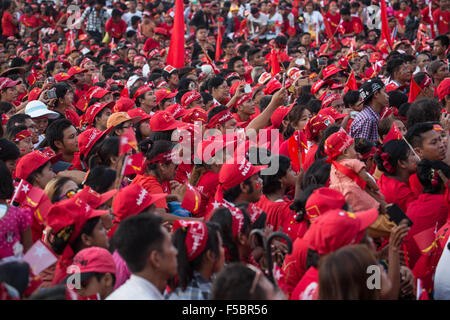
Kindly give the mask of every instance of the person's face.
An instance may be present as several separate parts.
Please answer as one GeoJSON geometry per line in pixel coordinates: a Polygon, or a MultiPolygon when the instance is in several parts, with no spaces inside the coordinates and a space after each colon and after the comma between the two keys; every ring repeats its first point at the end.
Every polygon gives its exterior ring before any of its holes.
{"type": "Polygon", "coordinates": [[[228,56],[233,56],[235,53],[234,48],[234,44],[232,43],[228,43],[224,49],[225,54],[230,55],[228,56]]]}
{"type": "Polygon", "coordinates": [[[53,71],[51,73],[52,77],[53,76],[59,73],[64,71],[62,63],[58,62],[56,62],[53,71]]]}
{"type": "Polygon", "coordinates": [[[25,122],[25,126],[26,126],[28,130],[30,130],[32,134],[31,139],[32,143],[36,144],[39,140],[39,131],[35,123],[32,119],[26,119],[25,122]]]}
{"type": "MultiPolygon", "coordinates": [[[[265,62],[265,58],[263,56],[261,52],[259,52],[253,56],[252,61],[252,65],[255,66],[264,66],[265,62]]],[[[245,71],[245,66],[244,69],[245,71]]]]}
{"type": "Polygon", "coordinates": [[[143,137],[149,137],[151,133],[151,130],[149,125],[149,121],[144,121],[140,123],[139,129],[143,137]]]}
{"type": "Polygon", "coordinates": [[[416,172],[416,169],[418,160],[414,153],[409,150],[408,151],[407,161],[402,161],[402,163],[405,169],[411,174],[416,172]]]}
{"type": "Polygon", "coordinates": [[[5,89],[2,94],[2,100],[4,101],[11,102],[11,103],[16,101],[18,96],[18,92],[16,86],[13,87],[5,89]]]}
{"type": "Polygon", "coordinates": [[[424,159],[433,160],[441,160],[441,161],[445,158],[446,154],[446,149],[443,143],[441,136],[434,130],[429,131],[422,134],[422,146],[415,148],[416,153],[418,154],[420,158],[424,159]]]}
{"type": "Polygon", "coordinates": [[[70,180],[69,180],[61,187],[60,192],[57,196],[61,199],[60,200],[68,199],[67,194],[70,192],[75,192],[75,194],[78,190],[78,186],[74,181],[70,180]]]}
{"type": "Polygon", "coordinates": [[[374,100],[379,103],[379,104],[384,106],[388,106],[389,101],[389,97],[386,92],[384,87],[374,94],[374,100]]]}
{"type": "Polygon", "coordinates": [[[64,105],[69,106],[71,106],[73,103],[74,98],[74,94],[72,90],[68,90],[63,99],[63,101],[64,105]]]}
{"type": "Polygon", "coordinates": [[[250,181],[253,187],[253,192],[249,193],[247,196],[248,203],[249,202],[258,202],[260,199],[262,192],[262,180],[258,174],[254,174],[250,179],[250,181]]]}
{"type": "Polygon", "coordinates": [[[256,112],[255,107],[251,99],[250,99],[246,101],[240,106],[239,107],[242,113],[249,115],[253,115],[256,112]]]}
{"type": "Polygon", "coordinates": [[[23,156],[33,151],[34,149],[31,136],[19,141],[18,146],[18,147],[20,151],[20,155],[23,156]]]}
{"type": "Polygon", "coordinates": [[[156,97],[153,90],[147,92],[144,94],[144,98],[145,99],[141,100],[141,105],[148,106],[148,107],[152,107],[156,106],[156,97]]]}
{"type": "Polygon", "coordinates": [[[161,230],[164,235],[164,239],[161,250],[158,253],[160,257],[159,262],[160,262],[158,268],[160,272],[164,273],[165,279],[169,279],[173,277],[177,274],[177,257],[178,251],[173,245],[169,234],[167,230],[161,225],[161,230]]]}
{"type": "Polygon", "coordinates": [[[450,76],[450,74],[448,68],[446,64],[441,64],[441,65],[437,70],[434,75],[433,74],[435,80],[441,81],[446,78],[450,76]]]}
{"type": "Polygon", "coordinates": [[[404,124],[401,120],[395,120],[394,122],[402,135],[403,136],[405,136],[407,131],[406,126],[404,124]]]}
{"type": "Polygon", "coordinates": [[[12,175],[16,168],[16,165],[17,159],[10,159],[12,160],[7,160],[6,159],[5,164],[12,175]]]}
{"type": "Polygon", "coordinates": [[[96,123],[96,127],[100,130],[106,130],[107,126],[107,121],[110,116],[112,113],[110,109],[111,108],[106,107],[102,112],[100,117],[97,118],[96,123]]]}
{"type": "Polygon", "coordinates": [[[312,118],[312,114],[311,113],[308,109],[304,109],[304,110],[300,119],[294,127],[295,129],[300,131],[303,130],[303,129],[308,121],[308,120],[312,118]]]}
{"type": "Polygon", "coordinates": [[[338,99],[338,100],[333,101],[331,105],[334,109],[340,113],[342,113],[344,109],[344,103],[342,99],[338,99]]]}
{"type": "Polygon", "coordinates": [[[100,294],[100,299],[105,299],[113,290],[113,283],[111,274],[105,274],[99,281],[96,276],[91,276],[86,280],[81,282],[81,288],[76,289],[78,295],[82,297],[90,297],[96,295],[97,293],[100,294]]]}
{"type": "Polygon", "coordinates": [[[301,39],[301,44],[306,46],[306,47],[310,46],[311,42],[311,36],[308,34],[304,35],[301,39]]]}
{"type": "Polygon", "coordinates": [[[338,8],[337,9],[337,4],[334,2],[330,4],[330,10],[333,14],[334,13],[336,12],[338,8]]]}
{"type": "Polygon", "coordinates": [[[86,75],[83,71],[82,73],[75,74],[74,77],[76,80],[76,84],[78,84],[82,85],[86,83],[86,75]]]}
{"type": "Polygon", "coordinates": [[[243,61],[237,61],[234,65],[234,71],[236,71],[240,76],[244,76],[245,74],[245,67],[243,61]]]}
{"type": "Polygon", "coordinates": [[[160,175],[164,181],[171,180],[172,180],[175,178],[176,174],[177,165],[173,163],[168,163],[170,164],[161,164],[160,169],[161,169],[161,173],[160,175]]]}
{"type": "Polygon", "coordinates": [[[113,101],[114,99],[113,94],[110,92],[106,94],[98,101],[101,103],[108,103],[113,101]]]}
{"type": "Polygon", "coordinates": [[[232,132],[236,131],[237,123],[238,122],[234,119],[230,119],[232,120],[228,120],[222,127],[222,134],[224,134],[228,132],[232,132]]]}
{"type": "Polygon", "coordinates": [[[137,59],[139,60],[134,60],[134,66],[140,68],[141,68],[146,64],[145,60],[137,59]]]}
{"type": "Polygon", "coordinates": [[[308,13],[312,13],[313,9],[313,6],[311,4],[307,4],[305,8],[308,13]]]}
{"type": "Polygon", "coordinates": [[[43,117],[34,118],[33,120],[38,130],[38,133],[39,135],[44,134],[45,131],[48,126],[48,120],[47,116],[41,116],[43,117]]]}
{"type": "Polygon", "coordinates": [[[78,135],[76,130],[74,126],[70,126],[63,131],[63,139],[64,151],[68,153],[73,153],[78,152],[78,141],[77,137],[78,135]]]}
{"type": "Polygon", "coordinates": [[[48,182],[54,178],[56,176],[54,172],[51,167],[51,163],[49,162],[48,161],[41,173],[36,175],[35,183],[42,189],[46,189],[45,188],[48,182]]]}
{"type": "Polygon", "coordinates": [[[169,84],[172,84],[174,86],[178,86],[179,80],[179,78],[178,73],[174,73],[170,75],[169,80],[169,84]]]}
{"type": "Polygon", "coordinates": [[[220,86],[215,89],[213,89],[216,94],[215,96],[216,98],[219,102],[222,101],[226,100],[229,96],[229,88],[226,82],[224,81],[220,86]]]}
{"type": "Polygon", "coordinates": [[[128,61],[133,61],[134,58],[137,54],[138,53],[134,50],[129,50],[128,52],[127,59],[128,57],[128,61]]]}
{"type": "Polygon", "coordinates": [[[417,59],[417,63],[420,69],[423,70],[430,62],[430,58],[426,55],[419,55],[419,57],[417,59]]]}
{"type": "Polygon", "coordinates": [[[206,41],[207,39],[207,30],[205,29],[200,29],[196,34],[196,36],[197,40],[202,41],[206,41]]]}
{"type": "Polygon", "coordinates": [[[433,46],[433,47],[432,51],[433,55],[438,56],[442,55],[445,52],[445,48],[442,46],[441,41],[434,41],[433,46]]]}

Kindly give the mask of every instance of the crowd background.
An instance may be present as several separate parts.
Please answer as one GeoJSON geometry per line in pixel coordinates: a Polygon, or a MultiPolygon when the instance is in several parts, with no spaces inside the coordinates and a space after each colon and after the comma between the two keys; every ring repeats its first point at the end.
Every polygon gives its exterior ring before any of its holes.
{"type": "Polygon", "coordinates": [[[134,1],[1,1],[0,43],[0,299],[106,299],[111,300],[156,299],[216,299],[367,300],[384,299],[417,300],[450,298],[449,255],[450,100],[449,41],[450,2],[394,0],[318,1],[134,1]],[[374,286],[367,285],[374,273],[374,286]],[[266,174],[273,165],[277,171],[266,174]]]}

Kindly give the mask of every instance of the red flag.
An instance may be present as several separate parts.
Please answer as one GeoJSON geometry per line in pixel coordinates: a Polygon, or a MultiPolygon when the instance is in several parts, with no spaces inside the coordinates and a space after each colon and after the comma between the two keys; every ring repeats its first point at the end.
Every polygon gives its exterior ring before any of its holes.
{"type": "Polygon", "coordinates": [[[390,130],[383,140],[383,144],[384,144],[389,141],[394,140],[402,140],[402,135],[395,123],[396,122],[394,122],[391,129],[390,130]]]}
{"type": "Polygon", "coordinates": [[[271,75],[273,76],[277,74],[281,71],[278,55],[278,54],[273,47],[270,53],[270,57],[271,75]]]}
{"type": "Polygon", "coordinates": [[[64,54],[67,55],[74,50],[76,50],[76,48],[74,42],[74,38],[73,30],[69,30],[66,34],[66,46],[64,54]]]}
{"type": "Polygon", "coordinates": [[[388,23],[387,14],[386,4],[385,0],[381,0],[381,19],[382,25],[381,38],[382,40],[386,40],[390,47],[392,51],[393,46],[390,32],[388,23]]]}
{"type": "Polygon", "coordinates": [[[215,74],[220,74],[220,70],[219,69],[211,59],[207,53],[208,52],[204,51],[206,61],[212,68],[215,74]]]}
{"type": "Polygon", "coordinates": [[[215,59],[215,61],[219,61],[220,57],[222,54],[222,50],[221,46],[222,40],[222,33],[220,25],[218,27],[218,32],[216,44],[215,59]]]}
{"type": "Polygon", "coordinates": [[[354,91],[358,90],[358,88],[356,80],[354,73],[353,69],[345,85],[344,94],[348,91],[350,90],[354,90],[354,91]]]}
{"type": "Polygon", "coordinates": [[[33,245],[27,252],[23,257],[23,261],[28,263],[34,275],[37,275],[48,267],[57,262],[57,258],[51,250],[40,240],[37,240],[33,245]]]}
{"type": "Polygon", "coordinates": [[[141,152],[142,153],[138,153],[127,156],[124,163],[123,175],[125,176],[129,176],[135,174],[142,174],[144,170],[144,161],[145,161],[143,153],[141,152]]]}
{"type": "Polygon", "coordinates": [[[135,134],[133,127],[129,127],[125,132],[125,133],[120,136],[119,156],[122,155],[126,154],[128,151],[133,150],[133,149],[137,151],[138,150],[136,137],[135,134]]]}
{"type": "Polygon", "coordinates": [[[43,49],[42,43],[40,43],[39,52],[39,58],[44,61],[46,60],[45,53],[43,49]]]}
{"type": "Polygon", "coordinates": [[[20,204],[24,203],[26,200],[27,194],[32,190],[33,186],[25,180],[20,180],[20,182],[14,182],[15,186],[15,191],[12,198],[11,199],[11,203],[12,205],[14,201],[20,204]]]}
{"type": "Polygon", "coordinates": [[[31,87],[32,86],[36,83],[36,82],[38,78],[38,74],[39,75],[34,68],[33,66],[31,69],[31,71],[28,77],[27,76],[27,81],[31,87]]]}
{"type": "Polygon", "coordinates": [[[323,13],[323,11],[321,8],[321,13],[322,15],[325,28],[325,31],[328,39],[332,39],[334,45],[337,42],[332,32],[331,27],[328,20],[323,13]]]}
{"type": "Polygon", "coordinates": [[[420,86],[415,82],[413,78],[411,78],[410,90],[409,95],[408,102],[414,102],[419,94],[420,94],[421,90],[420,86]]]}
{"type": "Polygon", "coordinates": [[[188,183],[186,189],[186,191],[181,204],[181,207],[187,210],[193,214],[197,214],[200,208],[201,198],[201,196],[198,190],[194,187],[188,183]]]}
{"type": "Polygon", "coordinates": [[[430,26],[431,30],[431,35],[433,39],[436,37],[435,26],[436,26],[434,22],[432,6],[432,1],[429,1],[428,5],[429,11],[429,18],[431,22],[430,26]]]}
{"type": "Polygon", "coordinates": [[[184,11],[183,0],[175,0],[175,9],[174,24],[172,32],[169,50],[167,58],[167,65],[171,65],[178,69],[185,66],[185,61],[184,57],[185,53],[185,40],[184,36],[185,32],[184,11]]]}

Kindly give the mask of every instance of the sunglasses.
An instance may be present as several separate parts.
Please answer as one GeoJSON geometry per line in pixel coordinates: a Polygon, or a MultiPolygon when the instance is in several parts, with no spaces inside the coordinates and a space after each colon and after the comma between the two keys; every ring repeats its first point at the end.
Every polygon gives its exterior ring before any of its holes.
{"type": "Polygon", "coordinates": [[[58,201],[65,199],[69,199],[72,198],[77,194],[78,190],[69,190],[69,191],[59,197],[58,196],[58,201]]]}

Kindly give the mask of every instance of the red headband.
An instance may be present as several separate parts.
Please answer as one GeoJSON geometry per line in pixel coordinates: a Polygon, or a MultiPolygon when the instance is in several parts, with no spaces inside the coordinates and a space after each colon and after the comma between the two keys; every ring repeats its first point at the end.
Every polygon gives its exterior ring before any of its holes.
{"type": "Polygon", "coordinates": [[[186,233],[185,245],[187,250],[188,260],[191,261],[200,255],[204,250],[206,246],[208,238],[207,225],[203,222],[197,221],[175,220],[173,227],[173,231],[174,231],[180,228],[184,230],[186,233]]]}
{"type": "Polygon", "coordinates": [[[231,112],[227,109],[220,112],[214,116],[209,120],[209,122],[206,127],[209,129],[209,128],[213,128],[218,124],[223,124],[230,120],[234,119],[234,118],[231,112]]]}
{"type": "Polygon", "coordinates": [[[156,164],[167,163],[171,163],[174,157],[174,153],[173,151],[169,151],[169,152],[159,154],[152,159],[147,162],[149,164],[156,164]]]}
{"type": "Polygon", "coordinates": [[[20,132],[15,135],[14,142],[19,142],[32,135],[30,130],[27,129],[20,132]]]}
{"type": "Polygon", "coordinates": [[[251,99],[252,95],[251,93],[247,94],[246,94],[241,97],[236,103],[236,107],[240,106],[241,105],[248,100],[251,99]]]}
{"type": "Polygon", "coordinates": [[[369,151],[363,154],[361,154],[361,156],[360,160],[366,160],[373,156],[376,152],[376,149],[374,145],[369,151]]]}
{"type": "Polygon", "coordinates": [[[419,85],[420,88],[423,89],[427,87],[431,84],[432,80],[429,76],[425,74],[425,77],[419,85]]]}
{"type": "Polygon", "coordinates": [[[145,61],[145,57],[143,56],[135,56],[134,59],[134,61],[145,61]]]}
{"type": "Polygon", "coordinates": [[[84,58],[80,64],[80,67],[83,68],[84,68],[84,67],[88,62],[92,61],[92,60],[88,58],[84,58]]]}

